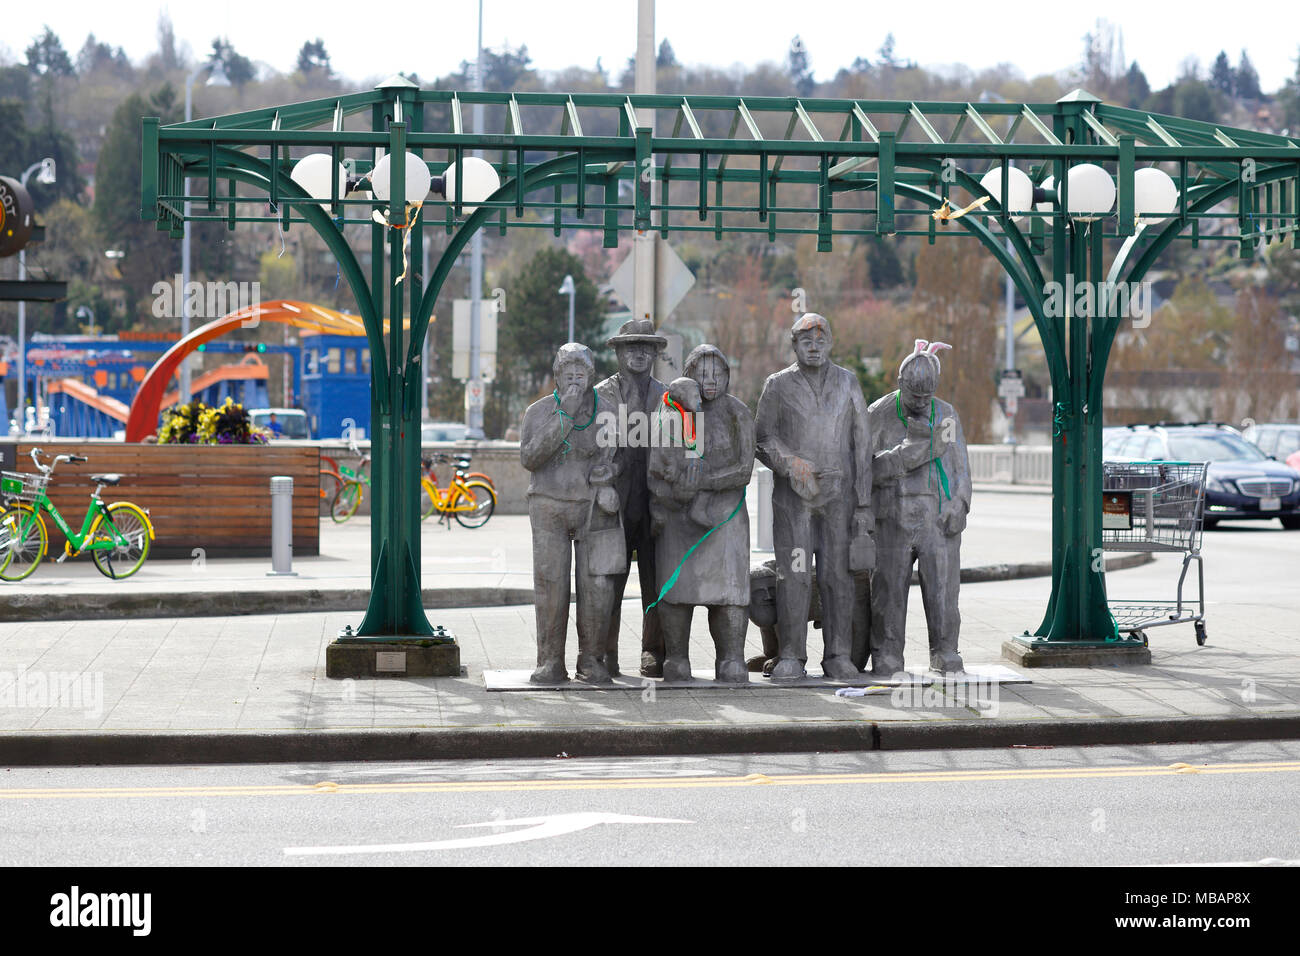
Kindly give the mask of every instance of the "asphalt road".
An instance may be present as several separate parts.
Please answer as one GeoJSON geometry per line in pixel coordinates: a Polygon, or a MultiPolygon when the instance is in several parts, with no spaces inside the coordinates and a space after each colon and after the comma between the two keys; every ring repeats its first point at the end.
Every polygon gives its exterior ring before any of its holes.
{"type": "Polygon", "coordinates": [[[837,865],[1218,864],[1300,859],[1296,788],[1300,773],[1300,742],[1221,745],[980,751],[439,763],[27,769],[0,771],[0,865],[228,865],[383,866],[692,865],[837,865]]]}

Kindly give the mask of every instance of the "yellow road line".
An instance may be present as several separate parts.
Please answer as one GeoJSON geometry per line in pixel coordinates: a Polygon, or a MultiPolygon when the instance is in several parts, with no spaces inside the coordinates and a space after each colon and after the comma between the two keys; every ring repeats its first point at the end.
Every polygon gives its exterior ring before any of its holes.
{"type": "Polygon", "coordinates": [[[163,787],[58,788],[0,789],[0,799],[19,800],[245,796],[297,796],[317,794],[380,794],[595,790],[677,789],[776,786],[866,785],[888,783],[928,783],[1119,778],[1183,775],[1209,775],[1300,771],[1300,760],[1196,765],[1177,763],[1172,765],[1003,769],[804,774],[751,774],[744,776],[681,776],[593,779],[546,779],[349,784],[326,781],[309,785],[254,785],[163,787]]]}

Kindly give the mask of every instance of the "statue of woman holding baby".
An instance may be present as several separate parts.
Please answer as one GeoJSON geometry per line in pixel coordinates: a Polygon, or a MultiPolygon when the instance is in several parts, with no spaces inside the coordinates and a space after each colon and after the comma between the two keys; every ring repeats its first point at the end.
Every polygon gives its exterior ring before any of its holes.
{"type": "Polygon", "coordinates": [[[706,344],[693,349],[682,367],[686,377],[673,381],[656,415],[654,429],[658,439],[649,450],[648,477],[660,599],[658,605],[666,652],[662,677],[668,681],[690,680],[689,637],[694,607],[705,606],[715,649],[715,678],[720,681],[745,682],[748,678],[743,653],[748,620],[750,535],[744,494],[751,477],[755,450],[754,418],[744,403],[729,393],[729,364],[717,347],[706,344]]]}

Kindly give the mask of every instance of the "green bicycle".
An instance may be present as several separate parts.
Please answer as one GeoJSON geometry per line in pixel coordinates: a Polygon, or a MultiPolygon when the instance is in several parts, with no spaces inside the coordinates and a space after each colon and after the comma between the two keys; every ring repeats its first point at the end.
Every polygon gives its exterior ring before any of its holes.
{"type": "Polygon", "coordinates": [[[56,464],[66,461],[76,463],[88,461],[85,456],[57,455],[48,466],[41,463],[42,448],[33,448],[30,454],[39,474],[0,472],[0,494],[9,501],[8,507],[0,506],[0,580],[19,581],[33,573],[48,552],[48,533],[41,511],[47,511],[68,539],[58,563],[88,550],[97,569],[112,580],[127,577],[138,571],[147,558],[155,532],[147,510],[129,502],[121,501],[105,504],[100,497],[104,487],[117,485],[122,477],[116,473],[90,476],[97,486],[79,532],[72,529],[46,494],[56,464]]]}
{"type": "Polygon", "coordinates": [[[332,520],[336,523],[344,523],[357,511],[363,494],[363,488],[370,485],[370,479],[366,469],[372,459],[369,453],[363,454],[353,437],[348,439],[352,453],[361,459],[356,471],[343,465],[339,469],[342,481],[331,501],[330,512],[332,520]]]}

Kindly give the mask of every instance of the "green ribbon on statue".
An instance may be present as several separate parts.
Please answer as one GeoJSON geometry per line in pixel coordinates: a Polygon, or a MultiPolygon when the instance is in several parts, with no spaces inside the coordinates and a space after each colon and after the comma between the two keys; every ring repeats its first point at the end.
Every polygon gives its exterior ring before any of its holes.
{"type": "MultiPolygon", "coordinates": [[[[936,403],[932,397],[931,404],[931,412],[929,421],[930,433],[930,443],[931,461],[937,470],[939,481],[944,495],[947,500],[951,500],[949,485],[945,470],[939,457],[933,456],[933,429],[936,412],[936,403]]],[[[895,393],[896,413],[901,423],[907,428],[908,423],[901,406],[901,389],[895,393]]]]}
{"type": "Polygon", "coordinates": [[[722,521],[705,532],[688,550],[671,575],[665,583],[655,601],[646,608],[646,614],[662,601],[677,581],[685,563],[704,541],[712,534],[735,517],[745,505],[745,493],[742,491],[742,497],[731,513],[722,521]]]}

